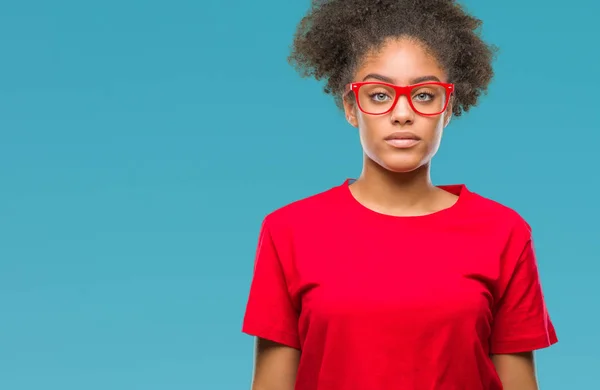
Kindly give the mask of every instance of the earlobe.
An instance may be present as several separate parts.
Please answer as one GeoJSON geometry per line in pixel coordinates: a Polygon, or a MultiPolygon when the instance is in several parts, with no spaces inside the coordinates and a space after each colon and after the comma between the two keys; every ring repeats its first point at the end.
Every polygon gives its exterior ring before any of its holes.
{"type": "Polygon", "coordinates": [[[344,99],[344,104],[345,116],[347,121],[351,126],[356,127],[357,127],[357,122],[355,112],[355,108],[354,104],[351,103],[345,100],[344,99]]]}
{"type": "Polygon", "coordinates": [[[453,115],[453,111],[452,100],[451,100],[444,114],[444,128],[447,127],[451,120],[453,115]]]}
{"type": "Polygon", "coordinates": [[[351,114],[346,117],[348,118],[346,118],[349,124],[354,127],[357,127],[356,118],[353,114],[351,114]]]}
{"type": "Polygon", "coordinates": [[[452,118],[452,111],[447,111],[445,115],[444,122],[444,128],[447,127],[450,122],[452,118]]]}

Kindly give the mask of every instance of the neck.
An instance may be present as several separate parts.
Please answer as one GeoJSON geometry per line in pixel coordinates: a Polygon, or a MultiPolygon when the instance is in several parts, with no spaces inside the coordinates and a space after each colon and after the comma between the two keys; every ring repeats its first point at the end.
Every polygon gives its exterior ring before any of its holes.
{"type": "Polygon", "coordinates": [[[381,212],[400,215],[420,213],[437,207],[433,204],[439,197],[439,189],[432,184],[430,176],[430,164],[425,165],[413,171],[399,173],[389,171],[366,157],[361,175],[352,185],[352,191],[357,199],[366,205],[381,212]]]}

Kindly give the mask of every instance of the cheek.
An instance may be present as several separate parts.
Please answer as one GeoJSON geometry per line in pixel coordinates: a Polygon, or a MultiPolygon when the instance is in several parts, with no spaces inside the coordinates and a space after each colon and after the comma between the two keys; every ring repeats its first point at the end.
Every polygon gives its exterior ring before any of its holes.
{"type": "Polygon", "coordinates": [[[427,118],[422,118],[420,125],[416,128],[420,129],[419,134],[426,141],[431,144],[437,144],[440,140],[443,132],[444,124],[444,119],[442,116],[427,118]]]}
{"type": "Polygon", "coordinates": [[[362,142],[375,142],[382,139],[389,133],[394,131],[394,127],[390,125],[389,119],[384,116],[375,116],[359,115],[357,118],[359,131],[362,142]]]}
{"type": "Polygon", "coordinates": [[[441,118],[439,120],[435,121],[432,125],[432,132],[431,139],[432,137],[432,142],[437,143],[439,143],[443,134],[444,126],[444,120],[445,119],[441,118]]]}

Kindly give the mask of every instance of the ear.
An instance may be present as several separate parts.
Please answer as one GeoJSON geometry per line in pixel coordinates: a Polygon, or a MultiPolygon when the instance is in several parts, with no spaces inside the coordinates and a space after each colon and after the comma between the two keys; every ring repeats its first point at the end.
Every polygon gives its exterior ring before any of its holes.
{"type": "Polygon", "coordinates": [[[448,104],[448,106],[445,112],[444,113],[444,128],[446,128],[450,122],[452,118],[453,114],[453,108],[454,96],[451,96],[451,98],[448,104]]]}
{"type": "Polygon", "coordinates": [[[343,103],[345,114],[346,119],[350,125],[356,128],[358,127],[358,121],[356,115],[356,108],[357,108],[353,98],[349,95],[347,95],[342,99],[343,103]]]}

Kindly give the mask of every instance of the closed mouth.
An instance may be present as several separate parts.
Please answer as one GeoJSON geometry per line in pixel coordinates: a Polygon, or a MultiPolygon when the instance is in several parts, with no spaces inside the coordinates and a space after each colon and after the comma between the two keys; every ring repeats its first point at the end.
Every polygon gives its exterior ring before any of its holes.
{"type": "Polygon", "coordinates": [[[420,136],[419,138],[416,134],[409,132],[396,132],[391,134],[387,137],[384,139],[389,141],[392,140],[420,140],[420,136]]]}

